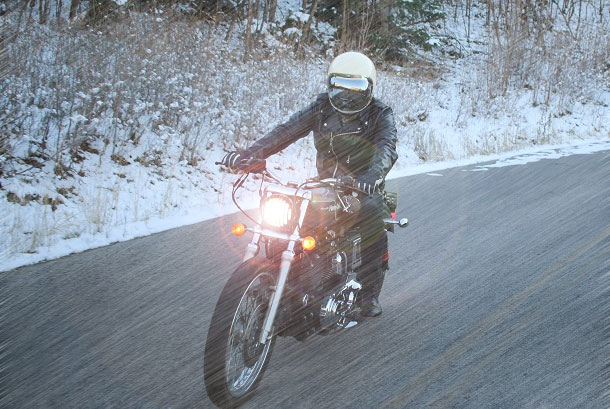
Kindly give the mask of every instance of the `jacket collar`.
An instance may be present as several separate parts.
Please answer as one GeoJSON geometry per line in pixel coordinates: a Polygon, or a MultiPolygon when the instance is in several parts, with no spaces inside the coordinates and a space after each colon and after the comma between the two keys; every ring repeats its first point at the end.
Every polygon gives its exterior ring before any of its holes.
{"type": "Polygon", "coordinates": [[[375,101],[376,103],[374,96],[371,101],[367,107],[359,113],[359,119],[362,125],[367,126],[370,121],[371,115],[374,109],[375,101]]]}
{"type": "MultiPolygon", "coordinates": [[[[367,127],[369,124],[372,112],[373,112],[375,103],[376,101],[374,97],[367,107],[358,113],[357,116],[359,121],[363,127],[367,127]]],[[[333,108],[328,98],[326,100],[321,111],[324,116],[324,118],[328,118],[332,115],[342,115],[333,108]]]]}

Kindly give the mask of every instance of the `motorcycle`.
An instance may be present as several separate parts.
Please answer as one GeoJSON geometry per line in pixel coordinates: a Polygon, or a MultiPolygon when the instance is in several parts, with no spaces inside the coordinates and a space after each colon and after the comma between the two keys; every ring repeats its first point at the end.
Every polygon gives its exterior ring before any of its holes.
{"type": "MultiPolygon", "coordinates": [[[[361,263],[361,237],[357,227],[352,226],[360,207],[359,193],[350,180],[333,178],[308,180],[300,184],[283,182],[266,170],[266,160],[251,160],[240,166],[241,174],[233,186],[232,198],[237,207],[253,222],[252,228],[236,222],[231,232],[239,237],[247,232],[252,233],[243,261],[231,275],[223,289],[215,307],[208,332],[204,355],[204,378],[207,394],[217,407],[237,407],[252,395],[261,381],[270,360],[276,338],[291,336],[300,341],[314,334],[325,335],[358,324],[358,296],[362,286],[356,279],[361,263]],[[260,215],[258,221],[252,218],[237,204],[236,193],[251,174],[259,174],[261,179],[260,215]],[[257,257],[263,247],[265,257],[257,257]],[[267,182],[266,188],[262,189],[263,182],[267,182]]],[[[395,225],[406,228],[408,219],[396,220],[395,213],[398,195],[386,192],[384,198],[394,216],[385,220],[386,230],[393,231],[395,225]]],[[[385,269],[388,262],[384,256],[385,269]]]]}

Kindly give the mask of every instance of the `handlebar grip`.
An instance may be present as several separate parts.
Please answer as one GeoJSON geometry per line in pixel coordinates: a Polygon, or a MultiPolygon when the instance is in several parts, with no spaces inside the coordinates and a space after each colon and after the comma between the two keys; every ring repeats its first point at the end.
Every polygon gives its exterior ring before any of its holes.
{"type": "MultiPolygon", "coordinates": [[[[230,167],[235,170],[239,170],[245,173],[261,173],[266,170],[266,159],[250,158],[245,158],[238,161],[239,162],[230,167]]],[[[227,165],[222,161],[216,161],[215,165],[227,165]]]]}

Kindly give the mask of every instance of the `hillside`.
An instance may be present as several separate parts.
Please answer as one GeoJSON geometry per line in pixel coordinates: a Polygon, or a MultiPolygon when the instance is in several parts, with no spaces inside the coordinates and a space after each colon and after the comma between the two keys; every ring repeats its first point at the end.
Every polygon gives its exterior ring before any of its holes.
{"type": "MultiPolygon", "coordinates": [[[[221,172],[214,164],[228,150],[246,147],[324,90],[325,71],[339,44],[335,27],[321,21],[311,25],[317,41],[294,50],[310,15],[299,10],[300,4],[280,3],[276,21],[259,25],[245,59],[243,28],[231,29],[231,22],[190,16],[175,8],[140,10],[128,8],[128,3],[116,4],[117,17],[94,25],[88,19],[85,7],[72,21],[60,18],[38,25],[37,9],[22,9],[18,2],[3,2],[1,21],[3,46],[0,109],[0,270],[210,218],[234,210],[229,191],[235,176],[221,172]]],[[[464,2],[443,2],[444,18],[425,27],[431,49],[414,49],[400,61],[376,60],[380,69],[376,96],[393,108],[399,132],[399,157],[395,175],[410,173],[433,162],[483,160],[505,152],[610,139],[610,1],[581,2],[576,15],[557,10],[550,26],[524,37],[523,32],[491,24],[484,6],[463,7],[464,2]]],[[[269,161],[278,174],[295,181],[314,174],[314,149],[308,137],[269,161]]]]}

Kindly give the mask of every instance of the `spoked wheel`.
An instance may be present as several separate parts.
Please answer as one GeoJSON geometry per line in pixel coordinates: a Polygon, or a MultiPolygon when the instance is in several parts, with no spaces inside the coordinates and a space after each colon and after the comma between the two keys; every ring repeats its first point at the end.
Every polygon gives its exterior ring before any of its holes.
{"type": "Polygon", "coordinates": [[[274,284],[274,278],[271,274],[264,272],[257,275],[250,283],[243,295],[233,319],[227,344],[226,365],[227,369],[226,378],[228,389],[232,396],[240,397],[247,393],[252,387],[262,370],[271,345],[269,342],[261,344],[259,340],[271,294],[270,286],[274,284]]]}
{"type": "Polygon", "coordinates": [[[275,271],[272,266],[260,267],[248,262],[241,265],[233,274],[225,286],[216,306],[211,322],[205,349],[204,376],[207,392],[213,403],[220,407],[236,407],[251,395],[260,382],[270,358],[276,336],[262,345],[259,340],[275,281],[275,271]]]}

